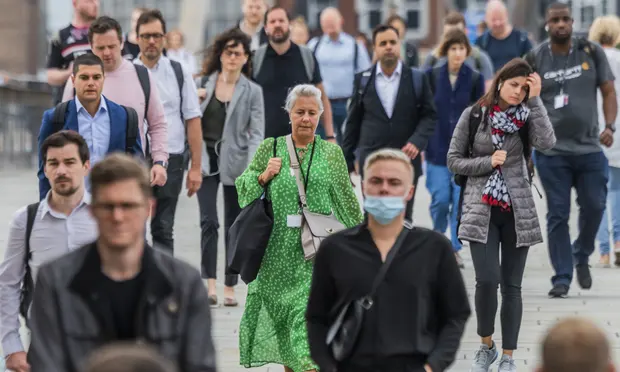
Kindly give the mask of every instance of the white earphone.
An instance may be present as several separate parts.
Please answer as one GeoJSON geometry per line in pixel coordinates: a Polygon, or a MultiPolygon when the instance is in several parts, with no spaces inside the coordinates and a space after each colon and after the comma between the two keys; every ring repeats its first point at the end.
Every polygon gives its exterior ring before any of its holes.
{"type": "Polygon", "coordinates": [[[549,30],[549,26],[547,25],[545,25],[545,28],[544,28],[547,33],[549,30]]]}

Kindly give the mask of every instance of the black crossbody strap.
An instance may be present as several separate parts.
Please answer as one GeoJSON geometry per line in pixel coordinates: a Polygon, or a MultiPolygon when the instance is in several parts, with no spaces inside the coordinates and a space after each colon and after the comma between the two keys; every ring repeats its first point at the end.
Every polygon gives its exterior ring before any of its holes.
{"type": "Polygon", "coordinates": [[[410,230],[406,227],[403,227],[392,248],[388,254],[386,260],[382,265],[379,272],[375,278],[373,282],[372,288],[370,292],[367,297],[367,299],[372,299],[384,279],[386,274],[390,267],[394,259],[404,242],[410,230]]]}

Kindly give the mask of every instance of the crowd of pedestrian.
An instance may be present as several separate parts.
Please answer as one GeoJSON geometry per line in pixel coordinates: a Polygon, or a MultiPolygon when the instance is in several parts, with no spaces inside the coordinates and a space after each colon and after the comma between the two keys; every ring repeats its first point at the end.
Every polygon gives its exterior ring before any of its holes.
{"type": "MultiPolygon", "coordinates": [[[[472,363],[471,372],[514,371],[523,310],[521,288],[530,246],[546,241],[553,269],[549,298],[567,298],[575,271],[580,288],[592,287],[589,259],[600,241],[601,264],[611,266],[611,236],[616,267],[620,265],[620,139],[616,135],[620,21],[613,15],[595,20],[588,38],[574,36],[571,8],[560,2],[549,5],[545,21],[549,39],[534,46],[527,33],[510,24],[506,5],[500,0],[488,1],[484,27],[472,46],[462,13],[446,14],[441,42],[423,60],[417,46],[406,39],[407,22],[395,14],[374,29],[371,37],[343,32],[344,19],[337,8],[325,8],[320,15],[320,35],[312,38],[304,18],[293,19],[285,7],[267,7],[265,0],[242,0],[243,19],[212,40],[201,65],[184,46],[184,34],[167,28],[165,17],[158,9],[136,8],[127,31],[114,18],[98,15],[99,0],[74,0],[75,19],[53,39],[48,64],[48,82],[55,87],[54,106],[44,113],[39,133],[39,201],[19,209],[13,216],[0,273],[0,337],[8,371],[76,371],[216,371],[216,354],[211,331],[211,306],[238,307],[235,289],[240,275],[249,287],[239,331],[240,365],[249,368],[274,363],[291,372],[446,371],[454,361],[472,311],[461,270],[463,242],[468,243],[475,273],[474,309],[480,345],[472,363]],[[177,205],[184,186],[198,200],[201,258],[198,270],[175,258],[174,228],[177,205]],[[414,200],[422,174],[430,195],[431,230],[420,227],[413,218],[414,200]],[[223,301],[218,298],[216,273],[220,227],[217,194],[222,184],[225,270],[223,301]],[[535,208],[534,162],[548,203],[546,240],[535,208]],[[579,235],[572,243],[568,227],[573,187],[579,204],[579,235]],[[497,308],[501,308],[502,354],[494,340],[497,308]],[[363,202],[359,202],[354,190],[356,175],[361,179],[363,202]],[[30,342],[19,335],[22,319],[30,333],[30,342]]],[[[564,319],[543,339],[540,372],[613,371],[608,340],[595,325],[580,319],[564,319]]]]}

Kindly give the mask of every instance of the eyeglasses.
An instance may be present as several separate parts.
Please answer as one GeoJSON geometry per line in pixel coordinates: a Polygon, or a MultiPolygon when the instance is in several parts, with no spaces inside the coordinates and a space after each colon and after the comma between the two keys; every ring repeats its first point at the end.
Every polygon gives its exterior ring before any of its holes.
{"type": "Polygon", "coordinates": [[[164,35],[160,33],[147,33],[139,35],[140,38],[145,40],[149,40],[152,38],[156,41],[158,41],[162,39],[164,35]]]}
{"type": "Polygon", "coordinates": [[[244,55],[244,53],[240,52],[233,51],[229,50],[227,50],[223,52],[228,57],[240,57],[244,55]]]}

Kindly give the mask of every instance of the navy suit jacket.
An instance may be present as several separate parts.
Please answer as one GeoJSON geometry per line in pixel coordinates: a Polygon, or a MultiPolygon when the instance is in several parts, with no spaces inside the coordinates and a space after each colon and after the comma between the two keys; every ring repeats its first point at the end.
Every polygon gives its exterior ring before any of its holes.
{"type": "MultiPolygon", "coordinates": [[[[127,113],[123,107],[103,97],[106,103],[110,120],[110,139],[108,153],[120,151],[125,152],[126,146],[127,113]]],[[[38,145],[40,151],[42,143],[46,138],[53,134],[54,131],[52,122],[54,117],[55,107],[44,112],[39,134],[38,139],[38,145]]],[[[65,117],[65,121],[64,130],[72,130],[79,133],[77,108],[73,98],[69,103],[65,117]]],[[[41,201],[46,196],[51,187],[49,182],[44,173],[44,166],[42,153],[39,151],[39,167],[38,172],[40,199],[41,201]]],[[[131,153],[140,157],[144,156],[141,143],[141,137],[139,134],[131,153]]]]}

